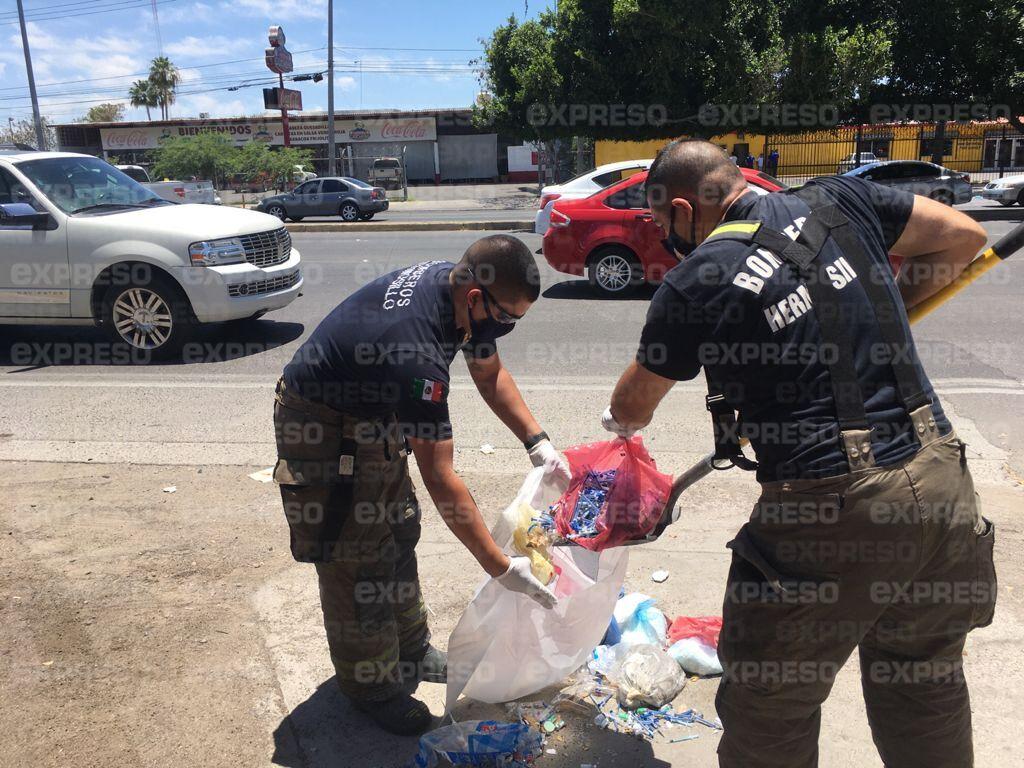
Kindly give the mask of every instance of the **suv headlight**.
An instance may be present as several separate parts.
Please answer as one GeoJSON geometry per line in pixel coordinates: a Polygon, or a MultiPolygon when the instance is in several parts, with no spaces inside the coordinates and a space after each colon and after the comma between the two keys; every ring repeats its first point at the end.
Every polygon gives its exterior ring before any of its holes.
{"type": "Polygon", "coordinates": [[[189,245],[189,256],[193,266],[215,266],[240,263],[245,262],[245,250],[239,238],[224,238],[215,240],[197,242],[189,245]]]}

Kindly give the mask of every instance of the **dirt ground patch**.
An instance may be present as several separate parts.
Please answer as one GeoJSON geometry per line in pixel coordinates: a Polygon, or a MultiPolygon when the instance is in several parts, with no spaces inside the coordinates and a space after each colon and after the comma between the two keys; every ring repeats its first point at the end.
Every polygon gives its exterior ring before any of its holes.
{"type": "MultiPolygon", "coordinates": [[[[7,462],[0,483],[6,501],[0,514],[0,766],[384,766],[403,765],[416,750],[415,740],[384,737],[344,704],[333,687],[311,570],[291,560],[276,490],[246,477],[258,467],[178,467],[7,462]]],[[[1024,542],[1019,515],[1024,492],[1010,487],[982,488],[986,514],[996,521],[1000,595],[995,625],[969,638],[966,665],[972,689],[978,766],[1022,765],[1015,733],[1024,702],[1024,662],[1021,626],[1024,566],[1017,554],[1024,542]]],[[[728,560],[724,544],[742,521],[751,500],[749,484],[714,478],[685,501],[683,521],[659,543],[633,551],[626,584],[656,597],[667,614],[718,613],[728,560]],[[651,582],[650,572],[663,567],[673,574],[664,585],[651,582]]],[[[551,741],[558,754],[541,757],[540,767],[714,765],[717,736],[705,730],[696,741],[659,746],[603,733],[582,721],[551,741]]],[[[418,553],[436,643],[443,647],[481,575],[425,502],[424,534],[418,553]]],[[[870,740],[854,665],[843,670],[823,717],[822,765],[879,766],[870,740]]],[[[483,507],[493,514],[514,494],[517,479],[507,475],[467,477],[483,507]]],[[[714,680],[689,684],[676,703],[713,715],[714,680]]],[[[456,715],[462,719],[505,715],[503,709],[463,702],[456,715]]],[[[442,710],[443,687],[424,685],[420,691],[436,714],[442,710]]]]}

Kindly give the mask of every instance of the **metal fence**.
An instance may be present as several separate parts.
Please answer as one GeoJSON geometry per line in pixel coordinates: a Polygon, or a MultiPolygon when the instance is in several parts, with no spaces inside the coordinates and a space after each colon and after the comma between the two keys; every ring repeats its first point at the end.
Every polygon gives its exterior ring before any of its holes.
{"type": "Polygon", "coordinates": [[[935,162],[952,170],[969,174],[973,183],[983,183],[1008,174],[1024,172],[1024,135],[1007,124],[948,123],[944,126],[913,125],[853,126],[799,134],[777,135],[738,134],[722,147],[737,159],[738,164],[760,169],[790,184],[800,184],[816,176],[843,173],[873,160],[912,160],[935,162]]]}

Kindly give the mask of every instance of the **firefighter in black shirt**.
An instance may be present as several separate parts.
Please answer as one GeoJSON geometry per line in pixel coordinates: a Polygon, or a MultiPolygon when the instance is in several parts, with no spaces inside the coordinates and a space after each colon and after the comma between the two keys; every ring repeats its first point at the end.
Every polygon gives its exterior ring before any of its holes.
{"type": "Polygon", "coordinates": [[[887,767],[965,768],[973,763],[970,703],[961,665],[966,632],[991,622],[995,598],[992,525],[980,516],[964,452],[918,359],[905,311],[951,282],[985,244],[985,233],[974,221],[940,203],[856,179],[818,179],[799,189],[760,197],[748,193],[742,175],[717,146],[698,140],[668,144],[651,168],[646,186],[653,217],[666,234],[666,247],[680,258],[652,300],[636,360],[622,376],[602,421],[607,429],[625,436],[646,425],[674,382],[707,374],[717,468],[756,469],[762,492],[751,516],[733,541],[719,653],[725,673],[715,702],[725,730],[718,750],[721,766],[808,768],[816,765],[820,710],[839,668],[859,648],[864,694],[875,743],[887,767]],[[903,271],[894,280],[889,253],[905,259],[903,271]],[[757,463],[741,453],[741,437],[749,438],[757,463]]]}
{"type": "Polygon", "coordinates": [[[293,557],[316,565],[328,642],[339,685],[354,705],[387,730],[405,735],[424,731],[432,721],[426,706],[408,693],[421,680],[445,682],[446,655],[430,645],[425,607],[421,597],[414,548],[420,536],[420,513],[408,469],[406,445],[411,446],[426,488],[446,523],[489,574],[510,589],[528,594],[549,608],[555,596],[532,576],[528,558],[508,558],[492,540],[472,496],[453,468],[454,445],[448,407],[449,367],[458,351],[463,350],[472,379],[486,403],[525,446],[531,461],[568,482],[568,466],[536,421],[497,353],[495,340],[511,331],[539,295],[539,274],[532,254],[519,239],[498,234],[475,242],[457,264],[440,261],[420,263],[386,275],[364,286],[333,310],[296,353],[277,386],[275,424],[279,458],[275,468],[290,529],[293,557]]]}

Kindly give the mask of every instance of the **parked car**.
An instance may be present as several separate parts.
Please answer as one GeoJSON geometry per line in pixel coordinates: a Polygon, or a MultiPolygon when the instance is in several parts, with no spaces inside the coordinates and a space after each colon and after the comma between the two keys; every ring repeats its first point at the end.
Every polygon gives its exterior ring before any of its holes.
{"type": "Polygon", "coordinates": [[[299,183],[317,178],[317,174],[311,170],[307,170],[302,164],[297,164],[294,166],[293,179],[294,182],[299,183]]]}
{"type": "Polygon", "coordinates": [[[289,305],[303,288],[299,252],[292,248],[289,233],[272,216],[234,208],[167,202],[113,166],[96,157],[72,153],[0,151],[0,324],[95,324],[106,330],[113,340],[139,352],[160,353],[176,350],[195,324],[252,318],[289,305]]]}
{"type": "Polygon", "coordinates": [[[370,184],[389,189],[397,190],[403,187],[403,174],[400,160],[392,157],[374,159],[368,172],[368,180],[370,184]]]}
{"type": "Polygon", "coordinates": [[[273,182],[269,175],[264,173],[261,173],[253,177],[246,174],[234,174],[229,177],[229,187],[236,193],[248,192],[255,193],[265,193],[273,186],[273,182]]]}
{"type": "MultiPolygon", "coordinates": [[[[647,203],[645,187],[648,172],[644,171],[584,199],[558,199],[553,206],[550,227],[543,240],[543,253],[549,264],[558,271],[579,276],[587,275],[592,286],[599,294],[611,297],[627,295],[644,282],[657,283],[679,261],[666,251],[661,242],[665,235],[654,221],[647,203]]],[[[750,189],[760,195],[787,188],[780,180],[753,169],[740,168],[750,189]]]]}
{"type": "Polygon", "coordinates": [[[871,163],[843,174],[847,176],[857,177],[887,186],[895,187],[951,205],[970,202],[973,195],[969,175],[926,162],[918,161],[895,160],[871,163]]]}
{"type": "Polygon", "coordinates": [[[176,203],[221,204],[221,199],[216,193],[213,183],[208,181],[167,181],[153,182],[145,168],[137,165],[119,165],[115,167],[165,200],[176,203]]]}
{"type": "Polygon", "coordinates": [[[308,216],[340,216],[345,222],[368,221],[377,213],[388,210],[389,206],[385,190],[350,177],[326,177],[305,182],[290,192],[264,198],[258,202],[255,209],[272,215],[283,221],[289,219],[297,222],[308,216]]]}
{"type": "Polygon", "coordinates": [[[982,198],[988,200],[995,200],[1006,206],[1011,206],[1015,203],[1024,206],[1024,174],[1018,174],[1004,177],[993,181],[986,185],[981,191],[982,198]]]}
{"type": "Polygon", "coordinates": [[[605,164],[561,184],[542,187],[538,210],[535,219],[535,233],[543,235],[548,231],[552,207],[555,201],[561,199],[579,199],[584,198],[621,181],[639,172],[648,170],[654,159],[642,159],[605,164]]]}
{"type": "Polygon", "coordinates": [[[852,153],[838,164],[837,174],[843,174],[857,167],[876,162],[880,159],[872,152],[861,152],[859,156],[859,165],[858,162],[857,153],[852,153]]]}

